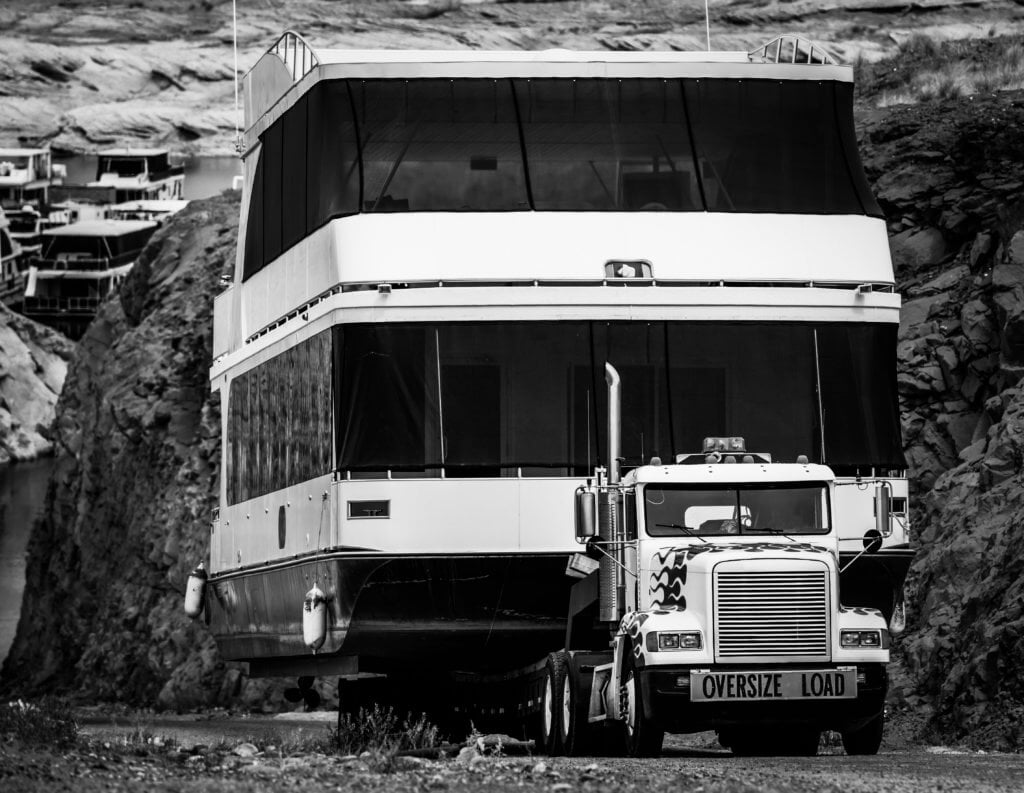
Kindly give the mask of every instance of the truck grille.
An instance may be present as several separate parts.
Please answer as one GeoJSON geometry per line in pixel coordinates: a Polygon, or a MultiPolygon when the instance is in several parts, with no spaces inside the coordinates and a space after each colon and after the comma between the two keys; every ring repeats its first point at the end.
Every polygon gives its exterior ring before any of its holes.
{"type": "Polygon", "coordinates": [[[715,594],[717,653],[720,658],[732,658],[752,656],[828,658],[830,645],[828,612],[829,584],[827,570],[806,571],[715,572],[715,594]]]}

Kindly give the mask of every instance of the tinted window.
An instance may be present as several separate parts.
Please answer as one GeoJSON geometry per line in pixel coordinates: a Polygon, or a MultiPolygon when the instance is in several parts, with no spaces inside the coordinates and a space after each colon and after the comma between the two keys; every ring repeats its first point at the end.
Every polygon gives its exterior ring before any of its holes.
{"type": "Polygon", "coordinates": [[[363,210],[368,211],[483,211],[529,209],[514,106],[509,81],[486,80],[448,80],[382,81],[353,82],[363,151],[364,183],[363,210]]]}
{"type": "Polygon", "coordinates": [[[229,394],[227,452],[227,495],[229,504],[241,502],[331,472],[332,434],[331,332],[325,331],[231,380],[229,394]]]}
{"type": "Polygon", "coordinates": [[[523,133],[535,210],[693,210],[702,208],[684,115],[680,82],[672,80],[592,80],[517,80],[516,91],[522,112],[523,133]]]}

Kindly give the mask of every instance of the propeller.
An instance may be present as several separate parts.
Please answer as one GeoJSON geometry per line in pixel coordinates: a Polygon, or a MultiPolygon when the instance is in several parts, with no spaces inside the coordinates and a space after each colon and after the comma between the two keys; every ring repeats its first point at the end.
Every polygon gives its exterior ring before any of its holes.
{"type": "Polygon", "coordinates": [[[305,712],[313,711],[321,702],[321,698],[319,694],[313,687],[315,678],[311,676],[303,676],[298,678],[296,688],[289,688],[284,691],[284,698],[290,702],[297,703],[301,701],[305,703],[305,712]]]}

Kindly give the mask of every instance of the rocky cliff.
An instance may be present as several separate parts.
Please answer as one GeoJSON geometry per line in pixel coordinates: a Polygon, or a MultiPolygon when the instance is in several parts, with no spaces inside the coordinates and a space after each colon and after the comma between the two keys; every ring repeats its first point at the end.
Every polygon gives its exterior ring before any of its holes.
{"type": "MultiPolygon", "coordinates": [[[[20,0],[0,5],[0,146],[47,143],[63,151],[92,151],[109,145],[156,144],[186,152],[232,154],[235,129],[232,5],[228,0],[61,0],[20,0]]],[[[517,49],[703,49],[705,42],[703,4],[674,0],[538,1],[480,0],[275,0],[237,3],[238,74],[242,76],[285,29],[297,30],[319,48],[517,49]]],[[[711,39],[715,49],[750,50],[782,33],[800,33],[824,42],[848,62],[884,58],[917,32],[938,40],[1006,36],[1024,31],[1021,0],[928,0],[912,3],[871,0],[711,0],[711,39]]]]}
{"type": "Polygon", "coordinates": [[[236,695],[237,673],[228,675],[203,627],[183,617],[180,594],[191,567],[206,555],[211,510],[215,504],[220,452],[219,402],[211,395],[208,382],[212,337],[212,302],[222,275],[233,266],[238,207],[237,198],[226,196],[193,204],[153,238],[116,297],[108,299],[79,345],[58,405],[54,434],[59,451],[48,504],[30,543],[25,595],[18,635],[3,670],[4,681],[26,691],[69,690],[84,698],[184,707],[226,701],[236,695]]]}
{"type": "Polygon", "coordinates": [[[1024,280],[1024,92],[983,95],[888,110],[869,119],[863,127],[867,166],[889,219],[899,287],[905,296],[900,332],[899,373],[904,441],[916,496],[913,524],[919,555],[912,571],[909,593],[911,628],[901,646],[912,681],[907,702],[932,716],[930,728],[936,736],[1004,749],[1024,747],[1024,663],[1024,534],[1021,529],[1024,512],[1024,280]]]}
{"type": "Polygon", "coordinates": [[[15,461],[25,461],[50,452],[53,448],[51,427],[54,417],[54,409],[63,385],[74,345],[60,334],[12,312],[0,304],[0,465],[15,461]]]}

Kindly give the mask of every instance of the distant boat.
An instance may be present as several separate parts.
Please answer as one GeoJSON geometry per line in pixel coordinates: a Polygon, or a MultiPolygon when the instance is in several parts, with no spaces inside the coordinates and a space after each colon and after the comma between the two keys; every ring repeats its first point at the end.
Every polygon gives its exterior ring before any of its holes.
{"type": "Polygon", "coordinates": [[[159,224],[151,220],[90,220],[43,231],[41,255],[30,264],[24,296],[23,312],[27,316],[56,329],[73,339],[79,339],[95,315],[100,303],[125,277],[159,224]]]}
{"type": "Polygon", "coordinates": [[[136,200],[169,199],[181,199],[183,195],[184,166],[170,164],[168,151],[164,149],[111,149],[99,153],[96,181],[89,183],[89,187],[113,189],[115,193],[115,203],[136,200]]]}
{"type": "Polygon", "coordinates": [[[11,307],[15,307],[20,303],[24,285],[25,277],[23,269],[23,251],[21,245],[11,232],[10,223],[2,207],[0,207],[0,302],[11,307]]]}
{"type": "Polygon", "coordinates": [[[108,208],[106,212],[107,219],[116,220],[151,220],[161,224],[188,206],[189,201],[184,199],[151,199],[147,200],[135,200],[113,205],[108,208]]]}
{"type": "Polygon", "coordinates": [[[48,202],[50,188],[62,184],[66,174],[65,166],[52,163],[51,154],[49,148],[0,148],[0,203],[5,209],[19,208],[28,203],[42,209],[48,202]]]}
{"type": "Polygon", "coordinates": [[[95,180],[83,184],[63,185],[54,191],[49,213],[50,219],[68,223],[107,218],[110,207],[128,202],[149,201],[183,201],[184,185],[184,166],[170,164],[168,151],[164,149],[111,149],[99,152],[95,180]]]}

